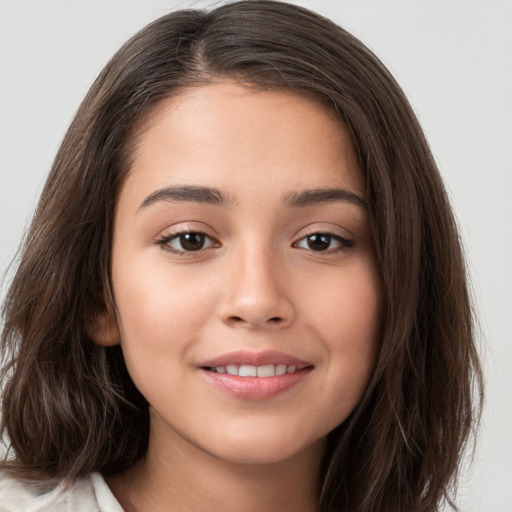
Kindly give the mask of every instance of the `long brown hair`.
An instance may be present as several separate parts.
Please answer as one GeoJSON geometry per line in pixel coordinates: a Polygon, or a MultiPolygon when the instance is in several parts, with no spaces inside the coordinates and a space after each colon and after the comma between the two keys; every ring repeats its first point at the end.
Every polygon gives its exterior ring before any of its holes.
{"type": "Polygon", "coordinates": [[[297,6],[269,0],[251,0],[227,4],[211,11],[190,10],[173,12],[155,21],[129,40],[105,67],[81,105],[61,145],[21,251],[20,262],[3,306],[2,356],[10,362],[3,371],[2,428],[10,441],[15,460],[4,461],[3,467],[31,472],[44,480],[78,479],[96,471],[109,475],[130,466],[145,453],[148,439],[148,406],[130,379],[119,347],[104,348],[92,342],[90,334],[100,310],[113,307],[110,286],[110,249],[114,209],[118,191],[130,168],[131,157],[141,125],[159,103],[181,89],[225,77],[258,87],[291,89],[329,105],[351,132],[365,178],[375,246],[384,288],[384,307],[381,349],[372,379],[362,400],[348,420],[330,433],[319,493],[319,508],[322,512],[435,511],[454,489],[460,458],[480,411],[482,380],[474,338],[474,321],[457,227],[438,170],[421,129],[401,89],[379,60],[357,39],[327,19],[297,6]]]}

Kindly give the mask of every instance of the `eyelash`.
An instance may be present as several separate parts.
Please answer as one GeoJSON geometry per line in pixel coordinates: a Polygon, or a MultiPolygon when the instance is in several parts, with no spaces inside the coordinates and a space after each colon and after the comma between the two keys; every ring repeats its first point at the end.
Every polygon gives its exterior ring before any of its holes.
{"type": "MultiPolygon", "coordinates": [[[[163,249],[175,254],[182,256],[195,254],[211,248],[220,247],[220,243],[216,242],[212,237],[201,231],[190,230],[175,233],[161,237],[157,242],[163,249]],[[181,240],[181,249],[176,248],[171,245],[171,241],[178,240],[188,235],[198,235],[204,239],[209,241],[207,247],[203,246],[195,250],[188,250],[183,247],[183,240],[181,240]]],[[[353,247],[354,243],[353,241],[342,236],[327,232],[319,231],[309,233],[292,244],[292,246],[298,248],[325,255],[338,253],[349,248],[353,247]],[[336,247],[323,250],[317,250],[310,248],[302,247],[298,244],[312,237],[326,237],[330,246],[332,241],[339,243],[336,247]]]]}
{"type": "Polygon", "coordinates": [[[327,232],[321,231],[314,231],[316,232],[309,233],[304,236],[299,240],[292,245],[295,247],[302,248],[319,254],[324,255],[334,254],[340,252],[349,248],[353,247],[354,243],[353,240],[351,240],[339,235],[327,232]],[[300,247],[299,243],[306,241],[307,244],[307,239],[312,237],[325,237],[329,239],[329,246],[333,240],[338,243],[338,246],[324,250],[316,250],[309,248],[304,247],[300,247]]]}
{"type": "Polygon", "coordinates": [[[175,254],[182,256],[187,255],[192,255],[203,251],[212,247],[218,247],[221,245],[212,238],[212,237],[201,231],[187,230],[188,231],[183,231],[164,236],[158,240],[157,239],[157,244],[161,246],[163,249],[175,254]],[[176,240],[180,240],[181,237],[185,237],[187,235],[198,235],[204,238],[205,242],[207,239],[211,244],[207,247],[201,247],[196,250],[185,250],[182,245],[182,249],[178,249],[170,245],[172,241],[176,240]]]}

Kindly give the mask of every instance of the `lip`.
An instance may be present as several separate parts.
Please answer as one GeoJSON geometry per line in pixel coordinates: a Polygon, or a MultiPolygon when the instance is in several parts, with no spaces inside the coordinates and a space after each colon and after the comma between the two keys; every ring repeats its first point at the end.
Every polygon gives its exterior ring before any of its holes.
{"type": "Polygon", "coordinates": [[[227,353],[210,360],[205,361],[199,365],[199,369],[208,382],[214,386],[217,390],[239,399],[257,401],[268,400],[301,383],[307,376],[313,368],[312,364],[285,353],[271,350],[261,352],[241,351],[227,353]],[[243,365],[260,366],[271,364],[292,365],[296,366],[296,372],[268,377],[244,377],[210,371],[209,368],[228,365],[231,364],[239,366],[243,365]]]}
{"type": "Polygon", "coordinates": [[[261,366],[271,364],[278,364],[294,365],[300,370],[314,366],[310,363],[280,351],[270,350],[256,352],[241,350],[240,351],[232,352],[221,355],[213,359],[205,361],[198,365],[201,368],[210,368],[220,366],[225,366],[232,364],[239,366],[242,365],[261,366]]]}

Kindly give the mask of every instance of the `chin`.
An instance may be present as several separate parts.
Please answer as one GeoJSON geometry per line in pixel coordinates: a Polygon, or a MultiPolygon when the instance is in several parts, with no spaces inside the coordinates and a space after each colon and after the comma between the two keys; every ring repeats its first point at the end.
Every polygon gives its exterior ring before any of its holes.
{"type": "Polygon", "coordinates": [[[217,450],[210,450],[217,455],[217,457],[235,464],[246,465],[260,465],[275,464],[294,459],[297,456],[301,456],[310,451],[312,455],[322,451],[325,443],[325,438],[318,439],[308,442],[307,440],[293,439],[290,435],[283,436],[270,435],[266,432],[259,436],[231,437],[222,441],[222,448],[217,450]]]}

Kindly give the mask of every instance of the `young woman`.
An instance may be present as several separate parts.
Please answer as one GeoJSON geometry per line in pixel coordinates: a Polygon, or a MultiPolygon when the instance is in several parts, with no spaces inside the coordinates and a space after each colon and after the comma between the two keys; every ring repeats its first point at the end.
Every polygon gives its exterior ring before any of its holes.
{"type": "Polygon", "coordinates": [[[360,41],[329,21],[300,7],[274,1],[256,0],[227,4],[211,11],[178,11],[160,18],[127,42],[106,66],[84,100],[60,148],[23,247],[21,260],[4,305],[3,355],[9,362],[3,373],[2,423],[11,455],[1,464],[0,510],[147,511],[175,510],[270,511],[434,511],[451,498],[461,455],[478,414],[481,381],[464,266],[457,231],[443,185],[419,125],[400,88],[379,61],[360,41]]]}

